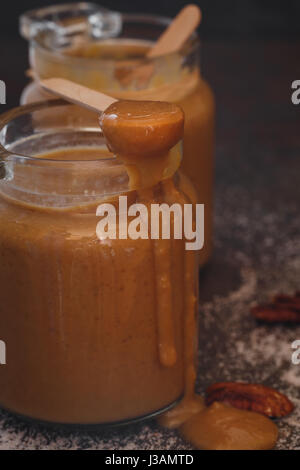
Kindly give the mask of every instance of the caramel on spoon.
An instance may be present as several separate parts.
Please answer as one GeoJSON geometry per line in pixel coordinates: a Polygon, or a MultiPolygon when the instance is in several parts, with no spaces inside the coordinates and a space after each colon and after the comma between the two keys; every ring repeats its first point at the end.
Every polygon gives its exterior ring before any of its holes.
{"type": "Polygon", "coordinates": [[[40,84],[45,90],[78,105],[101,114],[100,123],[105,137],[111,151],[119,155],[125,155],[135,157],[156,155],[165,153],[177,143],[183,135],[184,113],[180,107],[172,103],[156,101],[139,101],[127,100],[119,101],[107,95],[65,79],[56,78],[42,80],[40,84]]]}
{"type": "Polygon", "coordinates": [[[170,150],[181,138],[183,134],[184,114],[180,107],[171,103],[155,101],[119,101],[112,104],[105,110],[100,119],[100,123],[104,134],[109,144],[110,150],[114,153],[134,158],[140,158],[141,156],[150,157],[164,154],[170,150]]]}
{"type": "Polygon", "coordinates": [[[180,163],[180,158],[177,153],[169,155],[169,151],[176,145],[183,136],[184,122],[184,114],[181,108],[175,104],[171,103],[155,101],[133,101],[128,100],[118,101],[109,96],[65,79],[53,78],[41,81],[40,85],[46,90],[71,102],[96,112],[100,115],[100,123],[108,148],[122,159],[126,165],[130,165],[130,183],[131,189],[139,187],[147,187],[152,186],[165,177],[169,177],[178,167],[180,163]]]}

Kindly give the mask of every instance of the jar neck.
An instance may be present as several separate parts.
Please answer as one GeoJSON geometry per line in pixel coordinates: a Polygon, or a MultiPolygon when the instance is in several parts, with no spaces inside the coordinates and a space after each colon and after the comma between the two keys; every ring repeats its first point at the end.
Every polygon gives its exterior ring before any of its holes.
{"type": "Polygon", "coordinates": [[[52,78],[57,76],[71,80],[119,99],[150,100],[156,100],[174,102],[179,102],[192,93],[197,87],[201,78],[199,60],[191,68],[182,66],[182,57],[176,54],[171,55],[168,61],[161,59],[149,62],[145,67],[152,66],[152,62],[155,62],[153,72],[149,80],[146,79],[144,83],[135,81],[125,85],[116,78],[115,73],[115,67],[121,68],[118,62],[106,62],[102,63],[100,59],[96,66],[94,62],[88,66],[83,58],[76,61],[65,59],[57,56],[51,52],[40,49],[37,45],[33,44],[30,49],[30,61],[33,72],[33,76],[36,81],[43,79],[52,78]],[[84,75],[81,70],[85,70],[84,75]]]}
{"type": "Polygon", "coordinates": [[[67,162],[36,159],[23,159],[11,157],[7,160],[6,177],[0,181],[0,192],[5,196],[28,205],[62,208],[77,206],[91,205],[96,202],[128,191],[128,176],[123,165],[119,161],[114,165],[110,160],[106,163],[93,161],[67,162]]]}
{"type": "Polygon", "coordinates": [[[89,203],[99,198],[127,191],[129,179],[124,164],[108,151],[96,118],[93,122],[86,119],[79,107],[69,104],[61,100],[54,100],[50,102],[36,103],[16,108],[0,116],[0,191],[10,197],[19,199],[30,204],[40,204],[64,206],[68,206],[78,202],[89,203]]]}
{"type": "MultiPolygon", "coordinates": [[[[169,165],[151,184],[151,188],[146,185],[131,186],[129,169],[117,158],[110,158],[102,160],[59,161],[50,159],[53,154],[49,154],[44,157],[40,155],[36,158],[30,158],[8,155],[5,160],[5,176],[0,181],[0,194],[5,197],[30,206],[59,209],[86,208],[92,207],[104,201],[111,200],[126,193],[141,195],[152,191],[156,192],[163,181],[174,178],[180,165],[181,151],[181,144],[172,149],[168,158],[169,165]]],[[[72,150],[72,148],[66,149],[68,155],[75,153],[82,153],[82,158],[86,152],[91,152],[91,148],[77,147],[72,150]]],[[[93,153],[102,152],[101,148],[95,148],[93,153]]]]}
{"type": "Polygon", "coordinates": [[[109,23],[111,29],[106,28],[106,33],[99,31],[97,35],[91,28],[91,22],[95,27],[95,15],[98,7],[90,4],[72,4],[59,8],[55,6],[39,10],[25,14],[21,19],[21,32],[30,42],[30,62],[34,76],[40,80],[57,76],[75,81],[89,87],[115,96],[138,99],[141,95],[158,99],[167,99],[175,102],[174,96],[187,90],[195,85],[200,76],[199,55],[200,44],[195,34],[178,52],[151,59],[146,59],[146,52],[164,31],[171,19],[147,15],[131,15],[99,10],[97,18],[102,20],[99,24],[109,23]],[[127,72],[138,69],[142,64],[147,74],[138,75],[129,81],[127,72]],[[119,21],[112,21],[118,15],[119,21]],[[27,26],[22,29],[22,22],[27,26]]]}
{"type": "MultiPolygon", "coordinates": [[[[142,181],[135,186],[131,184],[129,171],[120,159],[108,152],[97,118],[93,120],[83,114],[80,107],[68,104],[60,99],[48,102],[36,103],[11,110],[0,117],[0,192],[8,197],[32,205],[39,206],[65,208],[96,203],[104,199],[131,191],[143,189],[145,185],[142,181]]],[[[153,172],[156,176],[150,183],[154,186],[164,179],[171,178],[179,167],[182,156],[182,146],[180,142],[167,154],[166,165],[161,168],[161,172],[153,172]]]]}

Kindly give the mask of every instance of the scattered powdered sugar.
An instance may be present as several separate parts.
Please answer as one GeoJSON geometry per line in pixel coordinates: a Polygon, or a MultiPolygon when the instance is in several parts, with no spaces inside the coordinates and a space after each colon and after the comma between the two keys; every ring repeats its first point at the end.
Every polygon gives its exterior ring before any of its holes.
{"type": "Polygon", "coordinates": [[[216,245],[216,255],[223,263],[218,262],[222,277],[227,274],[235,288],[219,295],[218,288],[222,291],[222,284],[217,282],[218,272],[212,271],[213,281],[217,288],[210,298],[204,301],[200,307],[201,320],[199,361],[200,367],[200,375],[198,381],[199,392],[208,385],[217,381],[240,381],[261,383],[274,387],[286,394],[295,404],[295,410],[289,417],[279,420],[280,434],[278,448],[286,449],[300,447],[300,435],[298,431],[300,420],[299,386],[300,382],[300,365],[293,365],[291,361],[293,350],[291,346],[296,339],[300,339],[300,325],[269,325],[256,322],[250,315],[250,309],[253,304],[267,302],[274,294],[283,293],[292,294],[299,289],[300,261],[299,219],[296,204],[279,207],[267,213],[261,202],[249,199],[246,188],[233,188],[227,190],[224,186],[222,194],[227,202],[226,210],[221,211],[225,203],[219,200],[217,227],[218,241],[216,245]],[[243,214],[239,214],[240,206],[243,206],[243,214]]]}
{"type": "MultiPolygon", "coordinates": [[[[281,378],[281,380],[285,382],[290,385],[300,387],[300,367],[292,364],[289,369],[282,373],[281,378]]],[[[299,427],[300,425],[300,420],[299,422],[299,427]]]]}

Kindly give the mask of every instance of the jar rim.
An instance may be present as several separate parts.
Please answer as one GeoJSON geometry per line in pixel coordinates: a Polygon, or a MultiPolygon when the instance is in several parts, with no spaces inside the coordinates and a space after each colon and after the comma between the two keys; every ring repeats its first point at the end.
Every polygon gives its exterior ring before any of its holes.
{"type": "MultiPolygon", "coordinates": [[[[74,198],[78,200],[93,201],[103,197],[120,194],[139,189],[139,187],[130,187],[130,178],[124,162],[115,155],[106,151],[104,136],[96,120],[92,122],[87,121],[85,126],[76,115],[77,110],[83,110],[78,106],[62,99],[56,99],[19,106],[0,115],[0,178],[3,191],[10,197],[27,201],[35,198],[35,205],[43,205],[39,199],[47,196],[47,203],[55,205],[56,198],[63,197],[63,202],[58,202],[65,206],[74,205],[74,198]],[[66,150],[74,148],[100,150],[94,159],[81,158],[81,152],[78,159],[47,158],[47,154],[51,153],[56,150],[66,150]],[[55,124],[50,117],[56,117],[55,107],[65,107],[66,122],[55,124]],[[39,175],[48,175],[41,185],[39,181],[39,175]],[[69,114],[72,108],[77,109],[73,117],[69,114]],[[49,110],[50,120],[42,113],[49,110]],[[66,187],[66,179],[70,178],[70,186],[66,187]]],[[[162,175],[162,179],[171,178],[171,173],[162,175]]],[[[178,153],[173,155],[179,165],[178,153]]],[[[182,143],[180,143],[180,161],[182,153],[182,143]]]]}
{"type": "Polygon", "coordinates": [[[71,207],[75,204],[90,203],[104,197],[120,194],[128,191],[128,176],[124,163],[113,154],[106,151],[105,142],[101,128],[97,126],[97,122],[84,124],[78,121],[78,128],[72,118],[67,119],[72,108],[82,111],[80,107],[62,99],[54,99],[20,106],[12,109],[0,115],[0,171],[1,193],[11,200],[18,200],[41,207],[45,205],[50,207],[71,207]],[[72,159],[65,159],[60,154],[57,159],[47,155],[57,150],[67,150],[75,148],[79,150],[83,149],[100,150],[94,158],[81,158],[81,152],[72,159]],[[66,121],[56,124],[50,119],[60,112],[65,113],[66,121]],[[50,118],[48,122],[48,110],[50,118]]]}
{"type": "MultiPolygon", "coordinates": [[[[46,46],[42,38],[47,30],[46,28],[40,31],[29,40],[32,46],[39,48],[42,52],[50,54],[55,58],[59,60],[63,60],[67,64],[92,66],[98,64],[115,65],[116,60],[111,58],[80,57],[66,54],[57,49],[46,46]]],[[[167,27],[173,19],[165,16],[141,13],[120,13],[120,16],[123,22],[133,22],[142,23],[155,26],[167,27]]],[[[181,47],[179,51],[170,53],[163,56],[166,59],[181,54],[186,56],[193,53],[193,51],[199,47],[200,41],[197,32],[194,32],[191,36],[181,47]]],[[[111,38],[106,38],[103,40],[131,40],[142,41],[144,38],[134,37],[123,38],[121,37],[113,37],[111,38]]],[[[161,56],[151,58],[144,58],[143,60],[147,63],[155,64],[160,62],[161,56]]],[[[130,58],[132,64],[141,62],[141,58],[130,58]]],[[[86,4],[90,6],[94,4],[86,4]]]]}
{"type": "MultiPolygon", "coordinates": [[[[52,99],[50,100],[41,101],[15,107],[1,114],[0,115],[0,137],[4,127],[13,121],[13,120],[30,113],[54,107],[63,106],[78,107],[78,106],[62,99],[52,99]]],[[[0,165],[6,161],[10,157],[15,159],[19,159],[36,162],[41,161],[41,162],[50,161],[57,163],[66,163],[66,160],[59,159],[55,160],[28,155],[23,154],[19,152],[12,151],[6,148],[2,143],[0,138],[0,165]]],[[[68,162],[72,163],[76,162],[78,164],[83,163],[87,164],[89,162],[98,163],[111,161],[116,163],[116,159],[115,154],[111,156],[104,157],[99,160],[77,160],[68,160],[68,162]]],[[[101,129],[99,124],[99,134],[103,136],[101,129]]]]}

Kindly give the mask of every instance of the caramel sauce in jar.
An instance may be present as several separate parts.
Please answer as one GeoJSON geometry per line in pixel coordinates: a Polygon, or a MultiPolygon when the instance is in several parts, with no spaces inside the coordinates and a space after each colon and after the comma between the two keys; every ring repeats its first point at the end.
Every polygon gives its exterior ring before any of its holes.
{"type": "MultiPolygon", "coordinates": [[[[182,169],[193,184],[197,192],[197,202],[205,204],[205,245],[198,255],[200,266],[206,264],[212,253],[213,239],[212,225],[213,217],[214,153],[215,102],[213,93],[208,83],[203,79],[197,62],[191,67],[188,62],[194,62],[199,51],[192,49],[189,53],[184,50],[176,54],[146,62],[144,66],[147,74],[130,79],[130,72],[138,67],[145,59],[145,55],[152,43],[144,40],[124,39],[105,39],[107,40],[87,42],[83,40],[67,48],[56,51],[41,47],[36,43],[31,46],[31,65],[35,76],[42,79],[57,77],[66,78],[123,100],[152,100],[172,102],[180,106],[185,114],[185,124],[182,169]]],[[[25,104],[51,97],[43,92],[33,83],[24,92],[20,103],[25,104]]],[[[96,116],[83,110],[78,116],[79,120],[85,114],[90,116],[92,123],[96,116]]]]}
{"type": "MultiPolygon", "coordinates": [[[[45,130],[47,104],[44,108],[25,119],[35,128],[32,139],[21,139],[21,155],[12,160],[9,167],[10,177],[0,181],[0,290],[1,294],[0,323],[1,338],[7,343],[8,361],[0,370],[0,402],[3,407],[31,418],[60,423],[91,424],[124,422],[147,416],[173,405],[185,394],[186,374],[194,365],[196,338],[197,270],[196,252],[185,250],[185,239],[98,239],[96,232],[97,223],[96,210],[100,203],[111,203],[119,211],[118,195],[128,196],[128,204],[141,203],[148,207],[152,204],[195,203],[195,192],[189,180],[179,173],[173,174],[180,163],[172,146],[182,137],[182,111],[169,128],[169,134],[159,152],[162,162],[152,154],[139,155],[139,162],[126,151],[116,157],[97,146],[79,145],[82,134],[81,122],[77,132],[69,104],[52,109],[62,120],[65,107],[67,127],[45,130]],[[141,170],[136,188],[129,172],[133,163],[137,175],[143,167],[143,161],[152,166],[152,173],[155,177],[148,186],[141,170]],[[23,155],[35,148],[40,131],[39,151],[24,159],[23,155]],[[112,181],[123,189],[109,188],[112,181]],[[62,137],[69,145],[58,145],[62,137]]],[[[155,119],[156,132],[163,129],[169,109],[163,119],[155,119]]],[[[91,143],[89,126],[85,141],[91,143]]],[[[114,146],[114,137],[110,136],[110,144],[114,146]]],[[[122,223],[117,216],[118,229],[122,223]]]]}

